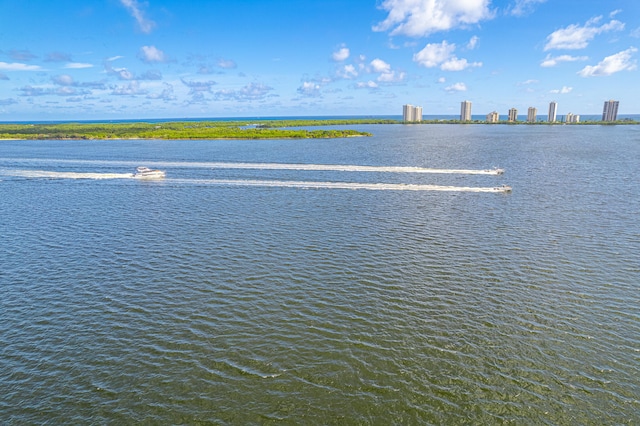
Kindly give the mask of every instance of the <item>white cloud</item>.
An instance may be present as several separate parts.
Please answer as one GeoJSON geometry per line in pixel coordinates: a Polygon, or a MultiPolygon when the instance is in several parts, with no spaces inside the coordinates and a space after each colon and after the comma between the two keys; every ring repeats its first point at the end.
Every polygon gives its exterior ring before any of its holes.
{"type": "Polygon", "coordinates": [[[443,63],[442,63],[440,68],[444,71],[460,71],[465,69],[469,67],[479,67],[483,64],[480,62],[469,63],[466,59],[459,59],[454,56],[449,59],[443,63]]]}
{"type": "Polygon", "coordinates": [[[478,67],[483,66],[481,62],[470,63],[465,59],[458,59],[453,53],[456,48],[455,44],[450,44],[445,41],[439,44],[435,43],[427,44],[421,51],[413,55],[413,61],[427,68],[431,68],[439,66],[443,71],[460,71],[470,67],[478,67]]]}
{"type": "Polygon", "coordinates": [[[138,54],[139,60],[140,58],[143,62],[150,63],[158,63],[167,62],[168,60],[164,52],[158,49],[154,46],[142,46],[138,54]]]}
{"type": "Polygon", "coordinates": [[[320,91],[321,87],[319,83],[313,82],[303,82],[302,86],[297,89],[297,92],[306,97],[320,97],[321,93],[320,91]]]}
{"type": "Polygon", "coordinates": [[[145,33],[150,33],[155,26],[155,22],[151,20],[147,19],[142,10],[140,5],[137,0],[120,0],[121,4],[125,6],[135,20],[136,20],[141,31],[145,33]]]}
{"type": "Polygon", "coordinates": [[[371,61],[370,65],[371,65],[374,72],[382,73],[386,72],[390,72],[391,68],[389,64],[384,61],[380,59],[375,59],[371,61]]]}
{"type": "Polygon", "coordinates": [[[445,83],[446,82],[446,78],[445,77],[442,77],[438,78],[437,82],[441,84],[445,83]]]}
{"type": "Polygon", "coordinates": [[[451,92],[459,92],[466,91],[467,89],[466,84],[461,82],[459,82],[445,88],[446,91],[451,92]]]}
{"type": "Polygon", "coordinates": [[[510,9],[509,14],[516,16],[520,16],[525,15],[531,13],[537,4],[543,3],[547,0],[515,0],[514,5],[510,9]]]}
{"type": "Polygon", "coordinates": [[[337,51],[332,54],[332,57],[334,61],[339,62],[346,60],[348,58],[350,54],[350,50],[346,47],[342,47],[337,51]]]}
{"type": "Polygon", "coordinates": [[[354,78],[358,76],[358,72],[355,67],[354,65],[348,64],[350,65],[346,65],[337,72],[338,76],[345,79],[349,79],[354,78]]]}
{"type": "Polygon", "coordinates": [[[435,67],[448,60],[455,50],[455,44],[449,44],[445,41],[439,44],[435,43],[429,43],[419,52],[413,55],[413,61],[427,68],[435,67]]]}
{"type": "Polygon", "coordinates": [[[632,55],[637,52],[637,48],[632,47],[626,50],[604,58],[601,62],[594,66],[587,66],[577,73],[582,77],[607,76],[625,70],[631,71],[637,69],[636,61],[632,59],[632,55]]]}
{"type": "Polygon", "coordinates": [[[373,89],[378,88],[378,84],[376,82],[369,80],[371,81],[365,82],[358,82],[356,85],[357,88],[368,88],[373,89]]]}
{"type": "Polygon", "coordinates": [[[475,48],[479,40],[479,37],[474,35],[475,36],[472,36],[467,45],[467,49],[472,50],[475,48]]]}
{"type": "Polygon", "coordinates": [[[391,71],[389,72],[385,72],[381,74],[380,75],[377,79],[377,81],[386,83],[399,82],[403,81],[405,77],[406,76],[404,72],[401,72],[391,71]]]}
{"type": "Polygon", "coordinates": [[[370,62],[370,70],[375,73],[381,74],[377,78],[378,82],[390,83],[403,81],[406,75],[404,72],[398,72],[391,69],[391,65],[387,63],[383,60],[376,58],[370,62]]]}
{"type": "Polygon", "coordinates": [[[565,28],[557,30],[547,37],[547,42],[544,48],[545,51],[553,49],[582,49],[587,47],[589,42],[597,35],[605,32],[614,31],[620,31],[624,29],[625,25],[621,21],[613,20],[600,26],[594,26],[603,18],[600,16],[591,19],[583,26],[572,24],[565,28]]]}
{"type": "Polygon", "coordinates": [[[137,81],[131,81],[128,85],[124,86],[117,86],[113,88],[112,95],[129,96],[146,95],[149,91],[142,89],[137,81]]]}
{"type": "Polygon", "coordinates": [[[540,67],[553,67],[557,65],[562,62],[566,62],[583,61],[588,60],[588,56],[579,56],[561,55],[557,57],[552,57],[549,55],[541,62],[540,67]]]}
{"type": "Polygon", "coordinates": [[[65,69],[80,69],[91,68],[95,65],[87,63],[81,63],[71,62],[73,63],[69,63],[64,66],[65,69]]]}
{"type": "Polygon", "coordinates": [[[41,67],[36,65],[29,65],[21,63],[12,63],[0,62],[0,70],[7,71],[37,71],[41,70],[41,67]]]}
{"type": "Polygon", "coordinates": [[[555,94],[567,94],[569,93],[574,89],[571,87],[564,86],[560,89],[555,89],[550,91],[550,93],[555,94]]]}
{"type": "Polygon", "coordinates": [[[404,35],[414,37],[424,37],[439,31],[446,31],[454,28],[463,27],[479,23],[480,21],[492,18],[494,14],[489,9],[490,0],[384,0],[380,8],[388,12],[387,19],[371,28],[375,31],[386,31],[391,29],[391,35],[404,35]]]}

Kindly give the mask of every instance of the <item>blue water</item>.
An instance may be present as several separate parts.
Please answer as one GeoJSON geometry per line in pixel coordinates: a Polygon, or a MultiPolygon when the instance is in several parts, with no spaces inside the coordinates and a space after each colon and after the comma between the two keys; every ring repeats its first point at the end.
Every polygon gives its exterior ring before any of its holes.
{"type": "Polygon", "coordinates": [[[0,141],[0,424],[132,424],[497,424],[638,424],[640,420],[640,196],[640,126],[355,125],[373,137],[317,140],[223,141],[0,141]],[[158,182],[130,178],[137,164],[164,169],[168,177],[158,182]],[[494,167],[505,168],[504,176],[478,173],[494,167]],[[510,194],[491,190],[504,183],[514,188],[510,194]],[[406,167],[429,169],[429,173],[410,172],[406,167]]]}

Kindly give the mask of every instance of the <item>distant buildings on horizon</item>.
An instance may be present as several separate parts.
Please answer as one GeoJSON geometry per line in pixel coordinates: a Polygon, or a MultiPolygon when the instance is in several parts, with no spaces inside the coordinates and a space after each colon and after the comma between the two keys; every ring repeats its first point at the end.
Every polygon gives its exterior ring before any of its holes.
{"type": "MultiPolygon", "coordinates": [[[[619,101],[610,100],[604,102],[602,117],[602,121],[609,122],[613,122],[617,121],[619,101]]],[[[407,104],[403,106],[403,121],[407,123],[422,121],[422,107],[407,104]]],[[[460,122],[471,122],[471,116],[472,101],[465,100],[461,102],[460,115],[460,122]]],[[[552,123],[557,122],[557,109],[558,105],[556,101],[552,101],[549,105],[547,118],[547,122],[552,123]]],[[[537,120],[537,108],[533,107],[528,107],[526,122],[535,123],[537,120]]],[[[500,117],[498,112],[494,111],[486,115],[486,122],[491,123],[495,123],[499,122],[500,117]]],[[[516,122],[518,119],[517,108],[512,108],[508,110],[507,122],[516,122]]],[[[565,123],[580,123],[580,116],[570,112],[565,117],[565,123]]]]}
{"type": "Polygon", "coordinates": [[[422,106],[414,106],[410,104],[405,104],[407,105],[403,105],[403,122],[422,122],[422,106]]]}

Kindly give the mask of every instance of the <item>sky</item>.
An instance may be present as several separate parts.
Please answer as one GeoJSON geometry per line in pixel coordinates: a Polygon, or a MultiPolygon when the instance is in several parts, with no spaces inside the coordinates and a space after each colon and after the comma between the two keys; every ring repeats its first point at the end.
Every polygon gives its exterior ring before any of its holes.
{"type": "Polygon", "coordinates": [[[504,117],[511,107],[526,115],[527,107],[537,107],[539,115],[546,115],[550,101],[558,102],[558,114],[601,114],[604,100],[619,100],[619,114],[640,114],[640,75],[638,69],[640,41],[640,0],[283,0],[83,0],[0,0],[0,121],[22,121],[304,116],[402,115],[402,104],[422,105],[424,115],[459,115],[461,101],[472,101],[474,116],[495,111],[504,117]]]}

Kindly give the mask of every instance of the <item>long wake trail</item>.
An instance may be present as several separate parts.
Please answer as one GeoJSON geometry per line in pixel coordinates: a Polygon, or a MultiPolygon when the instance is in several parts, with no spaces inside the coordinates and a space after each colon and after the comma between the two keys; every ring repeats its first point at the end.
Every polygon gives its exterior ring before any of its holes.
{"type": "MultiPolygon", "coordinates": [[[[428,174],[454,174],[477,175],[499,175],[505,171],[497,168],[489,169],[457,169],[431,168],[407,166],[383,166],[322,164],[268,163],[234,162],[162,162],[152,161],[145,164],[155,167],[186,168],[231,169],[276,170],[305,171],[365,172],[382,173],[405,173],[428,174]]],[[[46,159],[10,159],[12,160],[27,163],[85,164],[136,167],[142,162],[124,161],[92,160],[46,159]]]]}

